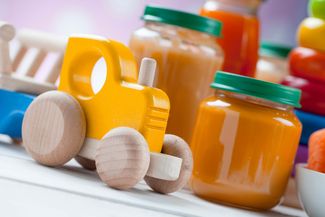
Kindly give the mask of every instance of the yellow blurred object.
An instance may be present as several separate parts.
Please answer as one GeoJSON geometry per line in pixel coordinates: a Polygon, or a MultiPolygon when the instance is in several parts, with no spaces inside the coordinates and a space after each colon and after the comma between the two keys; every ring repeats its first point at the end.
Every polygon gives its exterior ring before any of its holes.
{"type": "Polygon", "coordinates": [[[60,78],[59,90],[69,93],[77,99],[81,105],[85,114],[87,123],[87,138],[100,139],[111,129],[121,126],[126,126],[131,127],[139,131],[145,138],[149,145],[150,151],[156,152],[160,152],[161,150],[169,113],[170,106],[168,97],[162,90],[137,84],[138,75],[136,62],[130,50],[121,43],[103,38],[91,38],[73,37],[69,39],[60,78]],[[106,80],[101,90],[97,93],[93,92],[91,84],[91,77],[93,66],[102,56],[107,64],[106,80]]]}
{"type": "Polygon", "coordinates": [[[313,17],[309,17],[305,19],[304,19],[300,25],[297,34],[297,38],[299,46],[305,47],[325,52],[325,20],[313,17]]]}

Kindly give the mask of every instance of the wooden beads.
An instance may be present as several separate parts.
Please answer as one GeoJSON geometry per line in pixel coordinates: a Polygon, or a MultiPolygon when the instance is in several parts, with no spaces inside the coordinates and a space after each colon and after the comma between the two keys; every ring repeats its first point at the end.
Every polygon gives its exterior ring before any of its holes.
{"type": "Polygon", "coordinates": [[[49,166],[58,166],[64,164],[77,155],[83,143],[85,137],[86,125],[85,118],[81,107],[77,101],[71,96],[63,92],[57,91],[50,91],[41,95],[34,100],[26,111],[23,123],[22,130],[23,144],[30,155],[37,161],[42,164],[49,166]]]}
{"type": "Polygon", "coordinates": [[[127,189],[132,187],[142,180],[148,170],[150,157],[148,146],[146,141],[140,133],[134,129],[125,127],[120,127],[112,130],[101,140],[99,146],[96,151],[96,163],[97,171],[102,181],[111,187],[119,189],[127,189]]]}
{"type": "Polygon", "coordinates": [[[183,159],[181,170],[178,179],[174,181],[163,180],[147,176],[145,178],[146,183],[155,191],[157,192],[166,194],[174,192],[184,187],[188,181],[191,175],[193,167],[192,153],[187,143],[181,138],[174,135],[165,135],[162,153],[178,157],[183,159]]]}

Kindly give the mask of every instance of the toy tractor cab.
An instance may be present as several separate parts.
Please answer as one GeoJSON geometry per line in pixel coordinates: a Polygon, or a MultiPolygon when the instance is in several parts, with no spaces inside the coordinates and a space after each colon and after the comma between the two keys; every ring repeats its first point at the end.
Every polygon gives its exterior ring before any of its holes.
{"type": "Polygon", "coordinates": [[[132,54],[128,48],[117,42],[97,37],[90,38],[72,37],[68,42],[60,78],[59,91],[50,91],[40,95],[32,102],[25,114],[22,133],[24,145],[31,156],[39,163],[50,166],[58,166],[64,164],[74,157],[86,168],[96,168],[101,179],[110,186],[119,189],[126,189],[132,187],[143,178],[153,190],[163,193],[175,192],[186,184],[190,176],[192,168],[192,157],[190,149],[184,140],[174,135],[165,135],[170,106],[168,97],[162,90],[152,87],[153,83],[156,63],[153,59],[145,58],[142,62],[138,76],[136,62],[132,54]],[[106,82],[96,95],[92,90],[90,80],[93,67],[102,56],[107,66],[106,82]]]}

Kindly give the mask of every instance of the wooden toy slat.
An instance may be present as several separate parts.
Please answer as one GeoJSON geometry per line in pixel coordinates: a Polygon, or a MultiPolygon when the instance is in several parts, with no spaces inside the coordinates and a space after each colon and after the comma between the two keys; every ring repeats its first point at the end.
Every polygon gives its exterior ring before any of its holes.
{"type": "Polygon", "coordinates": [[[9,55],[9,43],[0,39],[0,74],[10,74],[12,71],[11,63],[9,55]]]}
{"type": "Polygon", "coordinates": [[[11,25],[0,21],[0,87],[3,88],[15,91],[20,91],[32,94],[39,94],[49,90],[56,89],[55,83],[60,73],[65,47],[67,42],[67,38],[57,36],[47,33],[25,29],[18,32],[18,39],[20,46],[18,51],[12,63],[10,59],[9,42],[15,35],[15,28],[11,25]],[[36,81],[34,78],[43,62],[45,61],[48,53],[51,52],[59,53],[59,57],[54,64],[49,70],[49,72],[42,81],[36,81]],[[33,49],[37,49],[36,56],[27,68],[26,73],[22,76],[17,74],[17,70],[19,66],[24,60],[29,49],[33,49]]]}
{"type": "Polygon", "coordinates": [[[32,78],[36,74],[42,63],[45,59],[48,52],[53,52],[60,53],[60,57],[49,71],[44,80],[44,82],[55,83],[59,75],[63,59],[63,54],[67,42],[67,38],[53,35],[48,33],[41,32],[27,29],[24,29],[18,32],[18,39],[21,44],[21,48],[18,53],[16,57],[14,63],[15,61],[14,68],[16,69],[26,53],[27,49],[34,48],[38,49],[37,54],[27,71],[26,76],[31,76],[32,78]]]}
{"type": "Polygon", "coordinates": [[[47,54],[44,50],[39,50],[36,55],[31,64],[27,70],[26,74],[25,75],[27,76],[34,77],[42,63],[44,61],[47,54]]]}
{"type": "Polygon", "coordinates": [[[47,82],[51,83],[55,83],[58,78],[60,74],[61,68],[63,61],[63,54],[59,56],[56,61],[51,70],[46,76],[44,81],[47,82]]]}
{"type": "Polygon", "coordinates": [[[63,52],[65,51],[65,47],[67,43],[67,38],[54,35],[51,34],[33,30],[25,29],[23,29],[19,31],[17,36],[19,41],[23,46],[36,48],[42,50],[49,52],[63,52]]]}
{"type": "Polygon", "coordinates": [[[4,74],[0,75],[0,88],[6,89],[8,90],[22,92],[34,94],[40,94],[50,90],[54,90],[57,89],[55,85],[50,83],[41,82],[37,81],[30,77],[22,76],[18,74],[14,74],[8,75],[4,74]]]}
{"type": "Polygon", "coordinates": [[[12,71],[11,63],[9,55],[9,41],[11,41],[15,34],[15,30],[13,26],[7,23],[3,22],[0,21],[0,74],[10,74],[12,71]]]}
{"type": "Polygon", "coordinates": [[[27,47],[26,47],[22,45],[21,45],[16,55],[13,60],[12,65],[13,71],[16,72],[25,55],[27,51],[27,47]]]}

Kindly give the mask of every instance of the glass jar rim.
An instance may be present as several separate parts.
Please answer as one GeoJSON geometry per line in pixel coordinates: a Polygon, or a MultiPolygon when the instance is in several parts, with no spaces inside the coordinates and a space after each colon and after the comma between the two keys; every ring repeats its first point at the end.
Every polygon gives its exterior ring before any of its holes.
{"type": "Polygon", "coordinates": [[[267,100],[286,105],[293,106],[299,108],[301,107],[300,102],[301,94],[301,90],[294,88],[289,87],[279,84],[263,81],[248,77],[226,72],[221,71],[217,71],[214,81],[210,86],[214,88],[251,96],[267,100]]]}
{"type": "Polygon", "coordinates": [[[217,37],[221,37],[222,22],[218,20],[198,15],[177,10],[170,9],[161,7],[146,5],[144,13],[141,19],[147,21],[164,23],[168,24],[182,27],[213,35],[217,37]]]}
{"type": "Polygon", "coordinates": [[[283,45],[273,43],[269,42],[262,42],[260,46],[259,52],[261,55],[270,56],[274,57],[287,58],[287,57],[292,49],[291,47],[283,45]]]}

